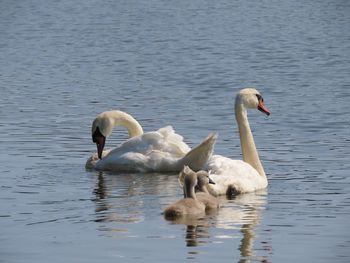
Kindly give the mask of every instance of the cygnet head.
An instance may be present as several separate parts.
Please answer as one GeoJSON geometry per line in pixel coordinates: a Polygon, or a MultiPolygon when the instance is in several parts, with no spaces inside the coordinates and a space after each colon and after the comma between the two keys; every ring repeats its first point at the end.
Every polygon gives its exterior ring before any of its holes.
{"type": "Polygon", "coordinates": [[[265,107],[264,100],[261,94],[254,88],[243,88],[245,89],[240,90],[236,97],[236,105],[242,105],[246,108],[250,108],[257,109],[267,115],[270,115],[270,111],[265,107]]]}
{"type": "Polygon", "coordinates": [[[190,188],[195,187],[197,185],[197,181],[198,182],[196,173],[187,166],[184,166],[184,168],[182,172],[184,176],[184,185],[190,188]]]}
{"type": "Polygon", "coordinates": [[[198,182],[197,178],[197,174],[187,166],[184,166],[184,167],[180,174],[180,177],[183,177],[183,183],[184,197],[187,198],[195,198],[195,194],[194,196],[195,190],[195,186],[196,186],[198,182]]]}
{"type": "Polygon", "coordinates": [[[206,171],[201,170],[196,173],[197,177],[197,181],[198,181],[196,186],[196,190],[202,192],[207,192],[206,186],[209,184],[215,184],[215,183],[210,177],[208,172],[206,171]]]}

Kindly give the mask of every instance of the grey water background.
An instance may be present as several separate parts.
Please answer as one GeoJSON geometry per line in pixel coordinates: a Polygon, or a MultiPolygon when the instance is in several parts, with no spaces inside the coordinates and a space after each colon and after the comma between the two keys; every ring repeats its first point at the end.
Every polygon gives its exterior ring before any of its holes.
{"type": "MultiPolygon", "coordinates": [[[[350,262],[350,175],[350,73],[350,2],[343,0],[294,1],[280,0],[165,1],[159,0],[140,1],[132,0],[124,1],[66,0],[48,1],[36,0],[13,1],[3,0],[0,6],[0,262],[308,262],[350,262]],[[160,214],[165,206],[182,196],[176,175],[152,174],[117,174],[84,170],[85,161],[95,150],[90,133],[91,122],[96,115],[104,110],[118,109],[130,112],[149,131],[171,124],[190,146],[196,145],[210,132],[219,132],[215,152],[233,158],[242,158],[233,110],[234,97],[238,90],[247,86],[256,86],[263,95],[272,115],[267,118],[257,111],[249,111],[249,119],[260,155],[269,179],[269,188],[265,191],[239,196],[231,200],[221,197],[222,207],[217,214],[203,218],[190,225],[168,223],[160,214]]],[[[127,131],[116,128],[106,147],[114,147],[127,138],[127,131]]]]}

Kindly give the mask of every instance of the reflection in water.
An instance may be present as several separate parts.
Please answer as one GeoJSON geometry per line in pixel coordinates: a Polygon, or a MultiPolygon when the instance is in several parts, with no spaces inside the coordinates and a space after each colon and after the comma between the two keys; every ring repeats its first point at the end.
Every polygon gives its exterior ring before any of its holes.
{"type": "Polygon", "coordinates": [[[192,247],[197,246],[201,244],[206,244],[208,239],[210,238],[209,231],[209,225],[188,225],[186,231],[186,243],[187,247],[192,247]]]}
{"type": "Polygon", "coordinates": [[[256,236],[255,229],[256,225],[253,223],[251,224],[244,224],[241,229],[241,232],[243,235],[239,249],[240,250],[241,258],[238,262],[241,263],[249,263],[253,258],[256,262],[257,261],[265,263],[270,262],[264,257],[258,257],[255,255],[254,248],[254,240],[256,236]]]}
{"type": "MultiPolygon", "coordinates": [[[[102,172],[100,172],[98,176],[98,181],[97,186],[94,190],[94,194],[96,195],[96,201],[98,200],[98,202],[96,202],[96,206],[95,212],[98,213],[108,210],[108,204],[109,203],[105,202],[106,194],[106,190],[104,178],[102,172]]],[[[95,220],[98,221],[100,220],[95,220]]]]}
{"type": "Polygon", "coordinates": [[[103,174],[102,172],[99,172],[98,177],[98,182],[97,186],[94,191],[94,192],[96,195],[97,199],[105,199],[106,195],[106,188],[104,179],[103,174]]]}
{"type": "MultiPolygon", "coordinates": [[[[262,262],[269,262],[265,257],[257,257],[254,250],[254,242],[256,237],[256,233],[255,228],[260,224],[261,210],[263,210],[266,204],[266,198],[267,194],[266,190],[262,190],[257,193],[253,193],[241,195],[236,196],[235,198],[230,201],[235,205],[237,205],[241,208],[239,209],[231,207],[224,207],[221,215],[226,214],[226,218],[230,218],[233,219],[232,214],[235,214],[236,221],[232,221],[232,222],[226,225],[229,229],[232,224],[242,225],[240,231],[242,233],[242,237],[239,248],[241,259],[237,262],[242,263],[246,263],[251,262],[251,260],[262,262]]],[[[222,220],[220,223],[222,227],[225,227],[225,223],[222,220]]],[[[223,215],[221,219],[225,218],[223,215]]]]}
{"type": "MultiPolygon", "coordinates": [[[[172,175],[152,174],[118,174],[118,175],[101,172],[97,174],[96,185],[94,191],[95,199],[93,200],[95,204],[95,221],[101,223],[98,228],[102,231],[107,231],[111,233],[129,232],[131,228],[124,224],[143,222],[147,212],[153,216],[159,212],[159,217],[162,217],[161,212],[161,207],[171,202],[171,198],[176,198],[182,192],[178,185],[177,176],[172,175]],[[147,198],[152,195],[151,199],[147,198]]],[[[184,237],[185,244],[187,248],[187,259],[197,259],[199,251],[196,247],[203,246],[207,246],[211,243],[221,243],[225,240],[237,240],[237,234],[241,235],[242,237],[236,249],[240,251],[240,256],[239,263],[245,263],[253,261],[262,262],[268,262],[267,257],[258,257],[254,248],[259,244],[254,244],[257,238],[256,229],[260,223],[261,213],[265,208],[267,200],[267,194],[264,190],[259,192],[241,195],[239,195],[230,200],[223,197],[219,198],[221,206],[218,210],[204,216],[197,217],[193,216],[180,217],[169,224],[180,224],[186,226],[184,237]]],[[[271,251],[269,242],[264,240],[263,245],[261,249],[271,251]]]]}
{"type": "MultiPolygon", "coordinates": [[[[93,193],[95,197],[93,201],[95,205],[95,210],[96,222],[111,222],[124,224],[125,223],[139,223],[143,221],[147,213],[151,213],[151,209],[156,209],[154,214],[159,213],[159,203],[168,203],[168,198],[177,194],[179,190],[177,175],[155,174],[118,174],[106,172],[95,172],[97,180],[93,193]]],[[[104,226],[102,230],[106,230],[104,226]]]]}
{"type": "Polygon", "coordinates": [[[133,175],[108,176],[108,188],[107,185],[105,176],[103,172],[99,172],[98,178],[94,192],[96,198],[94,201],[96,205],[95,214],[96,212],[96,222],[109,222],[132,223],[137,223],[143,221],[144,216],[140,213],[143,201],[139,199],[140,194],[137,191],[137,186],[132,178],[133,175]],[[123,186],[127,185],[127,187],[123,186]]]}
{"type": "MultiPolygon", "coordinates": [[[[227,230],[235,230],[239,228],[242,235],[242,239],[238,248],[241,256],[239,263],[248,263],[252,260],[260,262],[269,262],[265,257],[257,257],[254,248],[254,242],[256,238],[256,228],[260,223],[261,212],[264,208],[266,204],[266,189],[257,193],[246,194],[237,196],[231,200],[227,200],[223,197],[220,198],[221,207],[217,213],[198,218],[190,218],[186,217],[180,218],[172,222],[175,224],[182,224],[187,225],[185,237],[186,247],[195,247],[209,243],[210,239],[219,239],[234,238],[237,232],[233,232],[230,237],[227,230]],[[211,226],[214,226],[218,229],[224,229],[225,235],[215,235],[215,237],[210,237],[209,231],[211,226]]],[[[188,258],[193,259],[198,252],[189,249],[188,254],[188,258]]],[[[270,250],[270,247],[266,241],[264,249],[270,250]]]]}
{"type": "Polygon", "coordinates": [[[253,243],[255,236],[254,228],[253,224],[244,224],[241,229],[241,233],[243,234],[243,239],[242,237],[240,248],[239,248],[242,257],[248,257],[253,256],[253,243]]]}

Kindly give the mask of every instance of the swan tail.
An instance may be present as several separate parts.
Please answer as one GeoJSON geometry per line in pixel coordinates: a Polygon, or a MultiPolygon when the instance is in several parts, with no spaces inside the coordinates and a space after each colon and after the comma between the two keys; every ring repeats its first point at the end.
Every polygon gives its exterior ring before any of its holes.
{"type": "Polygon", "coordinates": [[[182,166],[186,166],[185,165],[189,166],[192,170],[197,171],[203,169],[208,161],[211,157],[213,153],[215,144],[217,138],[217,134],[216,133],[212,133],[197,146],[190,150],[182,159],[182,166]]]}

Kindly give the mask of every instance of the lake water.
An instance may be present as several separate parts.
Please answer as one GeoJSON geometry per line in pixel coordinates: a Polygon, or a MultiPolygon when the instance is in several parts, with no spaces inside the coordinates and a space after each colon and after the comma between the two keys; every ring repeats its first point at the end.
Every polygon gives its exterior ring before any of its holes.
{"type": "MultiPolygon", "coordinates": [[[[350,262],[350,110],[350,2],[345,0],[293,1],[286,0],[180,1],[151,0],[147,1],[44,0],[6,1],[1,1],[0,16],[0,175],[0,262],[293,262],[350,262]],[[221,197],[222,207],[217,213],[187,225],[170,223],[160,215],[165,206],[182,196],[176,175],[152,174],[117,174],[84,170],[86,159],[96,150],[90,136],[91,122],[98,113],[112,108],[130,112],[148,132],[170,124],[193,147],[212,131],[219,132],[215,152],[233,158],[242,158],[233,109],[234,97],[239,88],[255,85],[262,94],[272,114],[267,118],[257,111],[249,112],[249,118],[259,152],[269,179],[269,189],[256,193],[242,195],[230,200],[221,197]]],[[[126,130],[116,129],[107,143],[107,148],[117,145],[127,138],[126,130]]]]}

